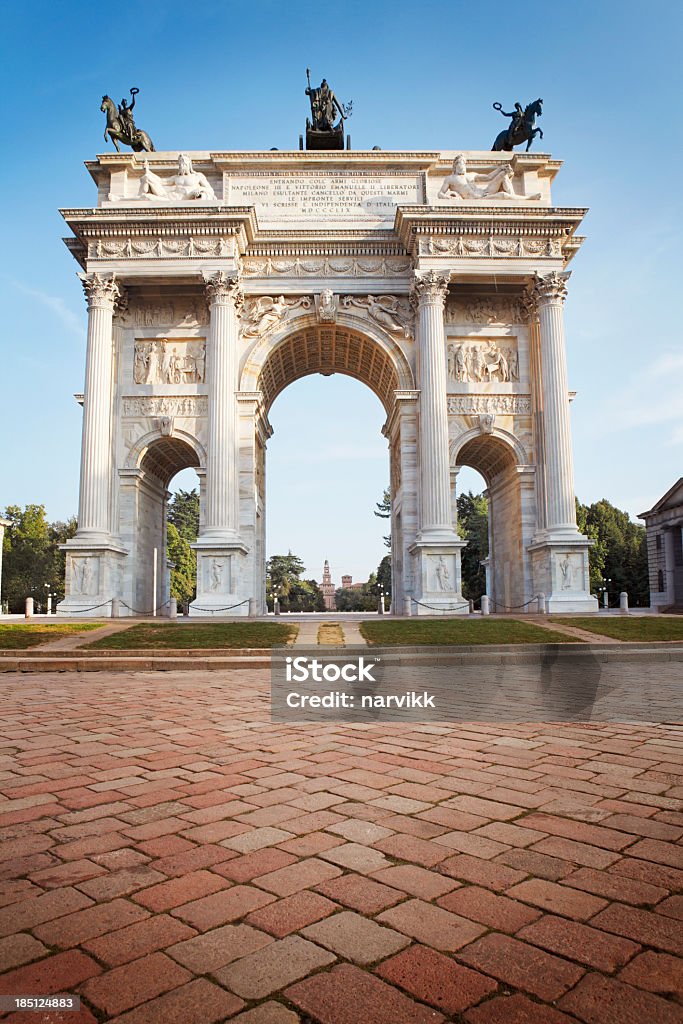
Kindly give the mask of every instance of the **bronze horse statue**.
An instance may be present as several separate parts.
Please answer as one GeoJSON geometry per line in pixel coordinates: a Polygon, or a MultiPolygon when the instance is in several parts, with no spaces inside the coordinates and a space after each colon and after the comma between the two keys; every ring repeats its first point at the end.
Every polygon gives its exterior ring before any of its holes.
{"type": "Polygon", "coordinates": [[[542,115],[542,108],[543,100],[539,98],[528,105],[523,109],[519,103],[515,103],[515,111],[509,113],[502,110],[502,104],[494,103],[493,108],[499,111],[503,116],[512,118],[511,124],[497,135],[491,151],[512,151],[514,146],[527,142],[526,151],[528,151],[535,136],[539,135],[543,140],[543,131],[536,126],[536,117],[542,115]]]}
{"type": "Polygon", "coordinates": [[[130,91],[133,98],[130,106],[123,99],[122,104],[119,108],[107,94],[103,96],[100,110],[106,113],[107,122],[104,134],[105,143],[109,138],[114,143],[116,150],[120,153],[119,141],[130,147],[136,152],[151,152],[155,150],[152,140],[146,132],[136,127],[132,115],[137,89],[133,87],[130,91]]]}

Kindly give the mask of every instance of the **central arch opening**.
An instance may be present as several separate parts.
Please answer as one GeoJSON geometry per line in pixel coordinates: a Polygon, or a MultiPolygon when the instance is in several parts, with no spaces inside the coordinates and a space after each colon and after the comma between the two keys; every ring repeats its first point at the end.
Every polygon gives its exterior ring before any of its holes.
{"type": "Polygon", "coordinates": [[[383,538],[391,536],[393,523],[374,514],[386,491],[391,493],[390,440],[386,427],[394,407],[397,393],[411,378],[407,362],[390,338],[381,343],[347,325],[309,325],[274,345],[263,362],[256,385],[276,433],[268,443],[268,467],[262,511],[265,520],[266,494],[268,510],[265,550],[266,559],[292,552],[306,563],[302,578],[321,584],[326,558],[336,590],[344,589],[339,607],[360,604],[363,596],[374,609],[382,587],[388,604],[390,596],[390,551],[383,538]]]}

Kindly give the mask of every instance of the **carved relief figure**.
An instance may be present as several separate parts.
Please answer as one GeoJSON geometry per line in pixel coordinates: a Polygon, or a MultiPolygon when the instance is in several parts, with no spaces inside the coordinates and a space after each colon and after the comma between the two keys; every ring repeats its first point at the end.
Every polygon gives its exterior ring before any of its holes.
{"type": "Polygon", "coordinates": [[[215,558],[211,560],[210,569],[210,590],[217,592],[221,590],[222,588],[223,575],[225,566],[222,559],[215,558]]]}
{"type": "Polygon", "coordinates": [[[337,305],[333,290],[329,288],[325,288],[316,299],[317,314],[319,322],[334,322],[336,319],[337,305]]]}
{"type": "Polygon", "coordinates": [[[451,380],[457,382],[513,382],[519,380],[519,367],[516,346],[505,346],[493,341],[474,341],[468,343],[448,344],[448,372],[451,380]]]}
{"type": "Polygon", "coordinates": [[[526,199],[537,200],[541,198],[540,193],[528,197],[515,193],[512,183],[512,168],[510,164],[498,165],[486,174],[468,173],[465,157],[459,154],[454,160],[452,174],[446,177],[438,194],[438,198],[457,198],[468,201],[487,199],[526,199]],[[475,183],[481,182],[482,186],[475,183]]]}
{"type": "Polygon", "coordinates": [[[180,384],[203,383],[205,375],[205,342],[201,340],[180,343],[180,350],[166,339],[147,341],[136,341],[133,368],[135,384],[180,384]]]}
{"type": "Polygon", "coordinates": [[[444,592],[452,592],[453,588],[451,583],[449,570],[443,555],[441,555],[435,569],[435,574],[437,582],[437,588],[444,592]]]}
{"type": "Polygon", "coordinates": [[[250,300],[245,303],[243,317],[246,324],[242,330],[243,336],[249,338],[256,337],[261,338],[272,329],[282,323],[293,309],[299,307],[310,308],[311,302],[310,298],[304,297],[297,299],[286,299],[281,295],[275,299],[267,295],[254,300],[250,300]]]}
{"type": "Polygon", "coordinates": [[[403,307],[398,296],[386,295],[377,296],[369,295],[366,297],[346,296],[342,299],[342,303],[346,308],[355,307],[366,309],[368,316],[385,329],[391,333],[402,333],[406,338],[410,337],[410,315],[407,308],[403,307]]]}
{"type": "Polygon", "coordinates": [[[500,324],[525,323],[528,319],[521,300],[516,298],[491,297],[466,300],[452,301],[448,303],[446,311],[446,323],[500,324]]]}
{"type": "Polygon", "coordinates": [[[202,200],[207,201],[215,201],[216,197],[212,187],[203,173],[194,171],[191,158],[186,154],[180,154],[178,160],[178,174],[164,179],[157,175],[149,169],[148,161],[144,160],[144,169],[139,188],[138,198],[185,202],[202,200]]]}
{"type": "Polygon", "coordinates": [[[567,553],[560,557],[558,561],[561,577],[561,589],[565,590],[569,590],[573,589],[573,574],[572,555],[567,553]]]}
{"type": "Polygon", "coordinates": [[[91,594],[94,580],[94,574],[91,562],[91,558],[75,558],[72,562],[72,592],[80,595],[87,596],[91,594]]]}

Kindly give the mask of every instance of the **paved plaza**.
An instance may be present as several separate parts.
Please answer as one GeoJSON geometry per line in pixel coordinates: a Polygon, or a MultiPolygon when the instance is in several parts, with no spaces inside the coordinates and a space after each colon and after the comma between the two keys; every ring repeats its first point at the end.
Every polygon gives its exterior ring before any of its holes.
{"type": "Polygon", "coordinates": [[[2,993],[76,993],[83,1003],[79,1014],[10,1013],[5,1020],[30,1024],[219,1024],[435,1024],[446,1021],[474,1024],[672,1024],[683,1021],[683,900],[682,727],[595,722],[563,724],[270,724],[267,671],[219,673],[55,674],[3,675],[0,751],[0,964],[2,993]]]}

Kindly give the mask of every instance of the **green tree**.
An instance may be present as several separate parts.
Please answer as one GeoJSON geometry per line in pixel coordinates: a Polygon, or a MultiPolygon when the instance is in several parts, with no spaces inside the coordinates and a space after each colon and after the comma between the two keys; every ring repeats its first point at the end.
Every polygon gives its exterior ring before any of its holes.
{"type": "Polygon", "coordinates": [[[462,591],[465,598],[475,600],[479,599],[486,589],[486,576],[484,567],[479,563],[488,556],[488,500],[481,494],[474,494],[470,491],[457,496],[458,532],[461,538],[467,541],[467,545],[461,552],[462,591]]]}
{"type": "MultiPolygon", "coordinates": [[[[381,501],[376,503],[376,508],[373,513],[377,518],[387,519],[391,519],[391,494],[389,488],[385,488],[381,501]]],[[[391,549],[391,533],[382,537],[387,548],[391,549]]]]}
{"type": "Polygon", "coordinates": [[[305,589],[301,589],[303,582],[302,577],[305,567],[304,561],[290,551],[285,555],[274,555],[266,563],[266,590],[270,608],[272,605],[272,594],[277,592],[281,603],[285,609],[290,609],[290,596],[294,606],[302,599],[305,589]]]}
{"type": "Polygon", "coordinates": [[[649,590],[646,541],[646,532],[644,526],[634,523],[626,512],[618,509],[604,498],[590,505],[583,505],[577,501],[577,523],[580,530],[595,542],[589,550],[590,583],[593,594],[603,585],[603,580],[611,579],[608,589],[614,602],[621,591],[629,593],[629,603],[633,606],[646,606],[649,602],[649,590]]]}
{"type": "Polygon", "coordinates": [[[191,543],[196,540],[199,532],[200,504],[199,494],[197,490],[185,491],[181,490],[176,491],[168,504],[167,517],[168,522],[176,527],[179,534],[191,543]]]}
{"type": "Polygon", "coordinates": [[[391,555],[385,555],[382,559],[377,569],[376,577],[378,588],[383,588],[385,595],[387,604],[390,602],[392,593],[392,582],[391,559],[391,555]]]}
{"type": "Polygon", "coordinates": [[[179,531],[173,522],[168,522],[167,527],[167,552],[168,558],[172,565],[170,577],[170,588],[171,596],[176,599],[179,605],[192,601],[195,595],[196,583],[196,553],[190,548],[190,542],[179,531]]]}
{"type": "Polygon", "coordinates": [[[37,608],[44,607],[48,590],[54,592],[58,562],[55,543],[50,536],[50,529],[44,505],[30,504],[22,508],[13,504],[6,508],[3,515],[11,524],[5,531],[3,550],[2,596],[9,604],[10,611],[16,613],[23,611],[25,599],[32,596],[37,608]]]}

